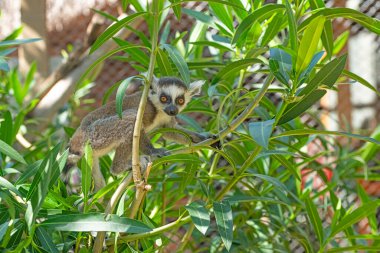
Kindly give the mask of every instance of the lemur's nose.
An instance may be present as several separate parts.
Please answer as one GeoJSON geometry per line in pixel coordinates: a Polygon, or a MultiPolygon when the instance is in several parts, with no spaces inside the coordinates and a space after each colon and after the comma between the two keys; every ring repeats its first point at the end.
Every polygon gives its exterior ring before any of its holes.
{"type": "Polygon", "coordinates": [[[175,116],[178,112],[178,108],[177,107],[173,105],[170,105],[166,107],[165,110],[166,113],[171,116],[175,116]]]}

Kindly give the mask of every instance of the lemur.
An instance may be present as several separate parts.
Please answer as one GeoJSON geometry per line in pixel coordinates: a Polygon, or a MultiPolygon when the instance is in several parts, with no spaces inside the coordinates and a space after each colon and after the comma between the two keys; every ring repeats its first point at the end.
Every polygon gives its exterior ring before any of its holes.
{"type": "MultiPolygon", "coordinates": [[[[89,142],[93,151],[93,166],[92,173],[94,181],[95,192],[105,186],[105,181],[99,167],[99,158],[115,149],[115,153],[111,168],[111,172],[115,175],[119,174],[127,169],[127,165],[131,157],[132,144],[133,134],[136,116],[142,94],[141,90],[133,94],[124,96],[122,107],[123,111],[121,119],[116,113],[116,105],[114,101],[108,103],[85,116],[80,125],[72,137],[69,143],[69,154],[66,167],[66,171],[77,163],[77,161],[83,156],[85,144],[89,142]]],[[[206,139],[206,136],[184,129],[178,125],[175,116],[184,109],[193,96],[200,94],[204,81],[197,81],[190,83],[189,88],[184,82],[177,78],[173,77],[163,77],[158,79],[155,77],[152,83],[143,117],[143,122],[140,140],[140,151],[146,155],[153,156],[161,156],[165,154],[166,150],[153,147],[147,135],[151,130],[159,128],[176,128],[188,134],[193,142],[196,143],[206,139]]],[[[177,132],[164,132],[162,138],[173,140],[178,143],[184,144],[188,144],[188,138],[177,132]]]]}

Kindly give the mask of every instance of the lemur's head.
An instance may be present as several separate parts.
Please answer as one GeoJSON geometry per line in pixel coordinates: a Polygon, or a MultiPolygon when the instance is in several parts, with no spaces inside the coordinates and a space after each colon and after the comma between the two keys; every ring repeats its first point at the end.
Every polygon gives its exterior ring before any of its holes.
{"type": "Polygon", "coordinates": [[[197,81],[190,83],[189,87],[181,80],[175,77],[162,77],[160,78],[154,78],[151,86],[150,99],[157,109],[163,111],[170,116],[175,116],[185,108],[187,104],[194,95],[199,95],[201,91],[201,88],[205,81],[197,81]]]}

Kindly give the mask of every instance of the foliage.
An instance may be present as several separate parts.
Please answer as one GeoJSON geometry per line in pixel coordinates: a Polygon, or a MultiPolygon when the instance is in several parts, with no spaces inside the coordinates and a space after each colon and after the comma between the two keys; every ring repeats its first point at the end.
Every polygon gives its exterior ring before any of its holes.
{"type": "MultiPolygon", "coordinates": [[[[218,137],[221,147],[217,149],[210,146],[215,140],[186,147],[173,143],[161,143],[159,136],[164,129],[155,132],[153,138],[157,146],[164,145],[172,151],[171,155],[155,160],[147,181],[154,190],[147,193],[143,204],[139,209],[137,220],[127,219],[134,197],[133,187],[127,189],[118,203],[114,214],[104,215],[107,202],[128,172],[120,179],[109,174],[111,156],[102,157],[101,167],[108,185],[95,194],[90,191],[91,148],[87,146],[85,156],[78,164],[83,172],[81,194],[70,194],[59,176],[65,164],[68,152],[53,134],[43,135],[30,148],[21,148],[15,141],[18,133],[25,133],[26,115],[33,107],[35,102],[24,103],[27,92],[33,81],[34,66],[22,83],[16,71],[2,72],[0,144],[1,160],[0,195],[0,248],[15,251],[66,252],[73,248],[78,252],[91,252],[94,240],[92,231],[108,231],[107,245],[117,252],[150,252],[179,245],[177,250],[221,252],[227,250],[233,252],[255,252],[292,251],[292,245],[297,242],[307,252],[330,252],[356,250],[377,250],[380,243],[374,214],[380,202],[370,198],[356,182],[357,178],[379,179],[374,171],[380,167],[374,157],[379,148],[379,130],[371,138],[344,132],[334,132],[310,127],[300,119],[330,89],[336,89],[336,83],[347,76],[374,90],[370,84],[358,76],[343,70],[346,63],[346,56],[338,54],[344,39],[333,40],[331,20],[340,17],[352,19],[372,32],[380,33],[379,21],[352,10],[343,8],[332,9],[324,7],[324,1],[284,1],[280,4],[266,4],[262,1],[208,1],[209,11],[201,12],[184,7],[186,0],[159,1],[159,16],[152,15],[151,6],[145,6],[145,1],[124,1],[122,7],[132,5],[137,12],[111,25],[95,42],[91,49],[92,53],[134,19],[143,17],[152,34],[150,38],[138,31],[134,31],[142,43],[137,45],[114,38],[119,48],[103,56],[87,70],[87,74],[99,63],[121,51],[126,54],[118,59],[129,60],[138,71],[147,71],[151,61],[156,60],[155,76],[162,76],[178,72],[187,83],[193,79],[209,80],[202,96],[193,100],[180,118],[190,127],[199,132],[210,132],[218,137]],[[178,19],[185,13],[197,20],[188,32],[171,34],[167,16],[170,9],[178,19]],[[335,136],[360,139],[367,142],[362,148],[354,150],[340,145],[335,136]],[[373,230],[367,235],[359,235],[355,224],[367,217],[373,230]],[[305,174],[313,174],[324,182],[324,188],[316,190],[305,179],[305,174]],[[341,190],[359,195],[362,203],[356,205],[338,195],[341,190]],[[258,73],[266,75],[264,83],[250,84],[247,78],[258,73]],[[160,29],[159,47],[152,51],[154,35],[160,29]],[[268,98],[268,94],[281,94],[281,103],[275,103],[268,98]],[[195,113],[208,119],[195,121],[188,113],[195,113]],[[309,146],[317,147],[317,153],[304,152],[309,146]],[[327,177],[328,172],[333,172],[332,178],[327,177]],[[159,20],[159,28],[153,24],[159,20]]],[[[119,109],[123,92],[133,76],[120,83],[117,102],[119,109]]],[[[10,51],[8,47],[14,42],[0,42],[2,56],[10,51]]],[[[1,69],[7,71],[6,63],[0,58],[1,69]]]]}

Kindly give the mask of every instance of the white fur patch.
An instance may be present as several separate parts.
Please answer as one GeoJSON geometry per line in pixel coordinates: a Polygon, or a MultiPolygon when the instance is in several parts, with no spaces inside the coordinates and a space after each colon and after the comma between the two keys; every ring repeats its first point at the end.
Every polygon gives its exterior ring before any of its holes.
{"type": "Polygon", "coordinates": [[[152,123],[144,129],[148,132],[158,127],[160,127],[169,123],[170,123],[171,119],[171,116],[167,115],[164,111],[160,110],[156,111],[158,112],[152,123]]]}

